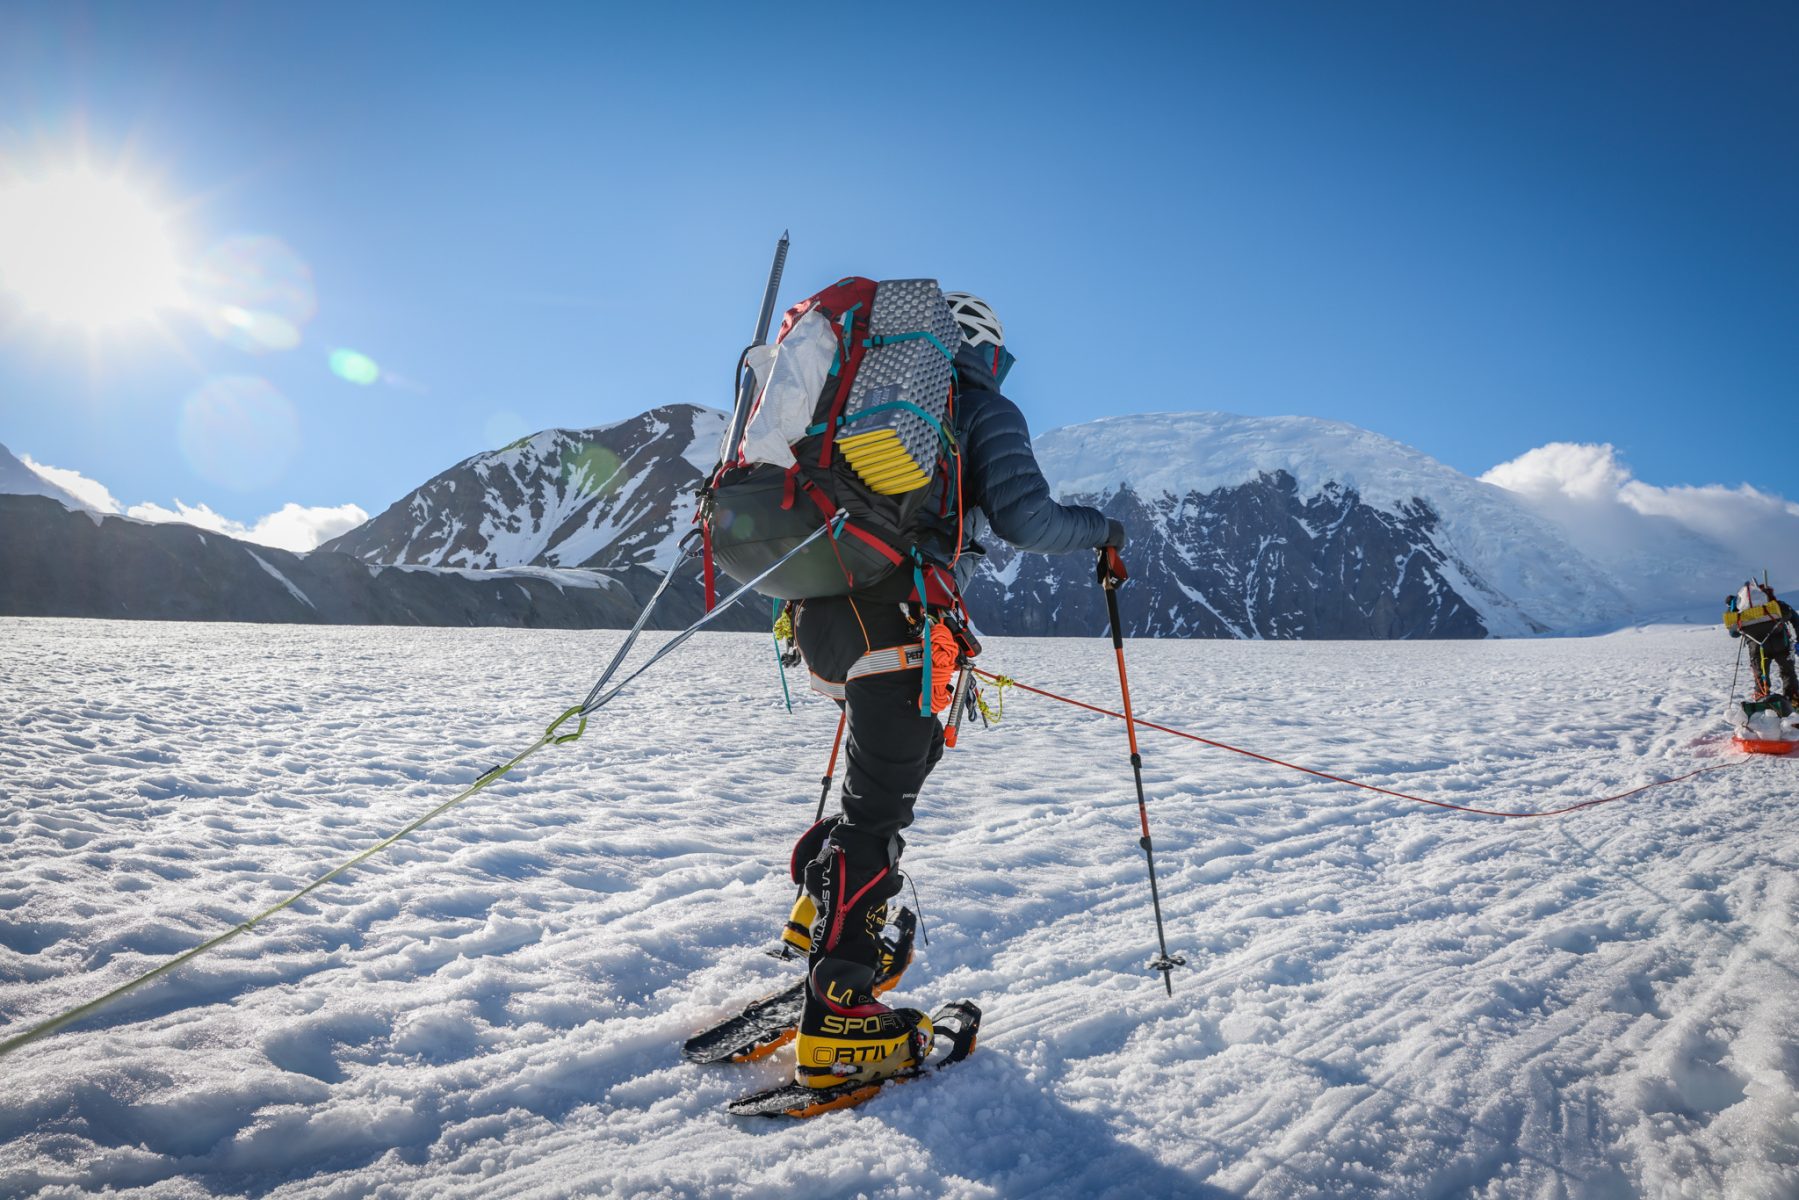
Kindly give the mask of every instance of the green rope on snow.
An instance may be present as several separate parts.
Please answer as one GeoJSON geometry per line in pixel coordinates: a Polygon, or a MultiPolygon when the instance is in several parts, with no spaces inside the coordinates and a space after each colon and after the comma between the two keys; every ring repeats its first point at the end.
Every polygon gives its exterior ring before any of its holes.
{"type": "Polygon", "coordinates": [[[366,848],[297,891],[236,926],[130,980],[99,997],[60,1014],[0,1043],[0,1058],[93,1013],[147,983],[169,973],[190,960],[252,929],[268,919],[504,777],[529,757],[546,746],[567,744],[581,738],[587,721],[584,715],[574,733],[558,735],[557,730],[571,717],[581,714],[579,705],[561,714],[531,745],[506,762],[481,775],[472,785],[382,840],[366,848]]]}
{"type": "Polygon", "coordinates": [[[840,512],[666,643],[632,673],[606,691],[606,685],[620,665],[679,568],[692,551],[686,543],[608,665],[583,702],[564,711],[532,743],[508,761],[482,774],[467,788],[255,916],[107,992],[96,999],[66,1011],[0,1043],[1,1058],[99,1010],[145,984],[172,971],[196,957],[244,933],[493,784],[545,746],[574,743],[584,735],[589,716],[702,627],[743,598],[748,592],[826,532],[839,536],[847,515],[840,512]],[[579,718],[573,733],[557,733],[572,718],[579,718]]]}

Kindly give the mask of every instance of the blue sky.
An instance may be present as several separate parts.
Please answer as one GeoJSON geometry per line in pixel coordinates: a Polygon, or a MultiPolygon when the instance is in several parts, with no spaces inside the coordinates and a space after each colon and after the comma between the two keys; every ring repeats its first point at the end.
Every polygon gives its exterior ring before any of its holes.
{"type": "Polygon", "coordinates": [[[750,331],[774,237],[794,231],[783,304],[843,275],[933,275],[994,302],[1021,362],[1008,384],[1038,431],[1108,413],[1201,409],[1338,418],[1402,440],[1474,475],[1547,442],[1611,442],[1639,478],[1657,485],[1740,484],[1799,497],[1789,438],[1799,327],[1799,10],[1776,4],[1367,4],[825,6],[806,16],[790,6],[10,4],[0,10],[0,156],[14,176],[44,170],[78,152],[127,169],[177,206],[180,243],[196,257],[229,237],[275,239],[309,269],[317,302],[297,347],[252,354],[175,315],[157,332],[80,336],[0,305],[0,443],[105,482],[122,502],[185,500],[247,522],[288,502],[380,508],[456,460],[538,427],[599,425],[669,401],[728,404],[731,364],[750,331]],[[279,398],[298,448],[260,471],[227,470],[182,423],[209,384],[250,376],[279,398]],[[340,347],[370,355],[389,376],[359,387],[327,368],[340,347]]]}

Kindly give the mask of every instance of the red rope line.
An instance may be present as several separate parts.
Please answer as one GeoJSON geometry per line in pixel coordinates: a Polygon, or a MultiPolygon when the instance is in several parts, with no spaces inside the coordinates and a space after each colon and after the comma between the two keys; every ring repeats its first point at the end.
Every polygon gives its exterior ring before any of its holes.
{"type": "MultiPolygon", "coordinates": [[[[1552,810],[1521,812],[1506,812],[1458,805],[1384,788],[1299,765],[1146,720],[1140,715],[1132,714],[1135,724],[1284,768],[1375,793],[1458,812],[1512,819],[1556,816],[1625,799],[1656,787],[1683,781],[1708,772],[1742,765],[1746,760],[1721,763],[1699,768],[1679,776],[1650,782],[1627,791],[1552,810]]],[[[1008,677],[1011,686],[1103,715],[1124,720],[1124,714],[1029,685],[1008,677]]],[[[997,683],[999,677],[987,671],[975,668],[976,675],[997,683]]]]}

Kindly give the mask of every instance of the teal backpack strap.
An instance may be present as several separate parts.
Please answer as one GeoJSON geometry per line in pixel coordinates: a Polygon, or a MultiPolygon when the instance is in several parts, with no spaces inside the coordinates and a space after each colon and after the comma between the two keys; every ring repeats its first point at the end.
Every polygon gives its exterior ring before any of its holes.
{"type": "Polygon", "coordinates": [[[785,705],[788,713],[793,711],[791,696],[785,673],[785,663],[781,647],[781,630],[783,602],[779,599],[771,598],[773,622],[773,640],[785,705]]]}

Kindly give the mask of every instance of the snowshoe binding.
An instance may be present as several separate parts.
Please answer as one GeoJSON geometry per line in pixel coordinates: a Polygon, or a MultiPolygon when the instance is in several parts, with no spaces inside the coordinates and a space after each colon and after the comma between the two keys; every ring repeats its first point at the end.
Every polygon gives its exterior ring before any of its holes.
{"type": "Polygon", "coordinates": [[[966,1058],[975,1048],[981,1013],[970,1000],[945,1004],[930,1018],[915,1010],[882,1009],[878,1016],[857,1019],[873,1023],[866,1029],[801,1034],[800,1064],[795,1081],[736,1099],[725,1106],[731,1115],[805,1118],[863,1103],[889,1085],[931,1075],[966,1058]],[[830,1063],[808,1066],[808,1054],[830,1063]]]}
{"type": "MultiPolygon", "coordinates": [[[[695,1063],[750,1062],[767,1056],[794,1039],[801,1017],[807,983],[804,977],[751,1001],[734,1014],[690,1037],[683,1045],[682,1058],[695,1063]]],[[[884,920],[872,993],[878,996],[895,987],[912,961],[917,918],[911,910],[900,906],[890,920],[884,920]]],[[[810,900],[804,896],[795,907],[796,920],[803,904],[810,910],[810,900]]],[[[805,929],[812,920],[808,912],[805,929]]]]}

